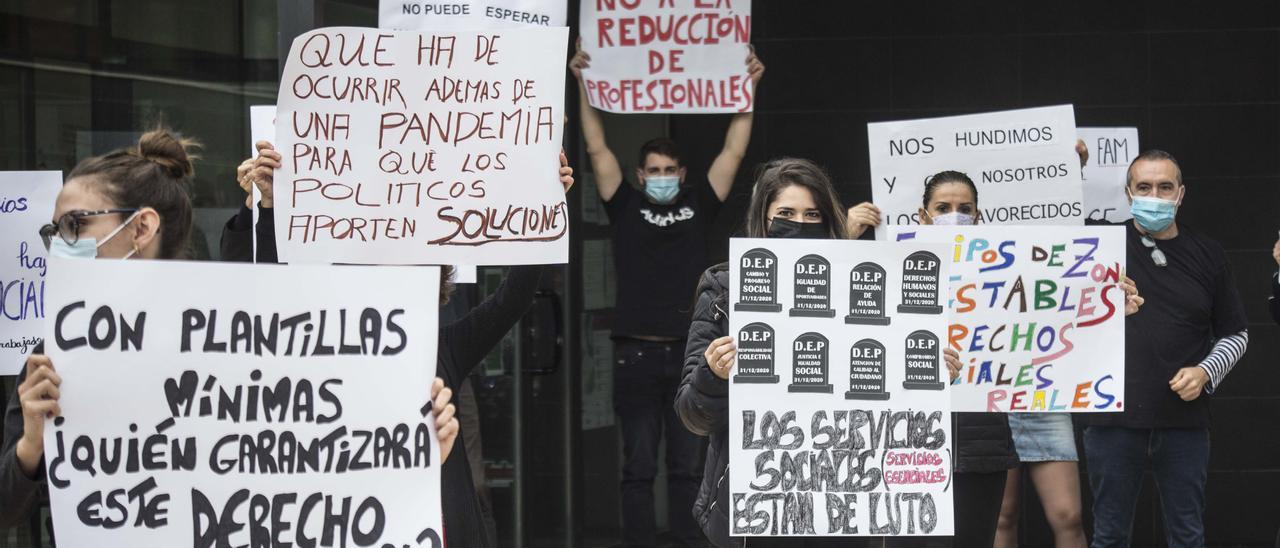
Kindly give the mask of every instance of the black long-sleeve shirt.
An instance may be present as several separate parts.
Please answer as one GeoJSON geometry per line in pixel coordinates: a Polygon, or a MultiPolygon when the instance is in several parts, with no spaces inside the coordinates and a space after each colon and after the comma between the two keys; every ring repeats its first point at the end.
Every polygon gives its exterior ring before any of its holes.
{"type": "Polygon", "coordinates": [[[254,262],[254,245],[253,234],[257,232],[257,263],[278,263],[276,245],[274,237],[274,217],[272,208],[258,208],[259,216],[256,227],[253,223],[253,212],[243,204],[237,214],[229,219],[223,227],[220,242],[221,261],[230,262],[254,262]]]}
{"type": "MultiPolygon", "coordinates": [[[[454,393],[453,404],[457,407],[461,383],[531,306],[545,266],[513,266],[495,293],[462,318],[438,330],[437,374],[454,393]]],[[[455,443],[451,453],[441,469],[441,495],[446,544],[451,547],[488,547],[496,545],[496,540],[487,537],[481,516],[480,505],[470,472],[464,443],[455,443]]],[[[16,390],[7,403],[4,418],[4,436],[0,445],[0,526],[11,526],[25,519],[38,501],[45,482],[43,463],[33,476],[27,476],[19,467],[16,455],[16,446],[23,433],[23,417],[16,390]]],[[[17,385],[26,380],[24,371],[18,376],[17,385]]],[[[43,353],[42,345],[34,349],[34,353],[43,353]]]]}

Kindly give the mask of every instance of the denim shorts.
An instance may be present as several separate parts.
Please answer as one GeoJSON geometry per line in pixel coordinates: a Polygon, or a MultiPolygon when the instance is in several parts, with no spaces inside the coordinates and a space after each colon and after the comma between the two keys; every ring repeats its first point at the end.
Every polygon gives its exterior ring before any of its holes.
{"type": "Polygon", "coordinates": [[[1074,462],[1079,460],[1075,440],[1071,415],[1066,413],[1008,413],[1008,421],[1015,447],[1021,462],[1074,462]]]}

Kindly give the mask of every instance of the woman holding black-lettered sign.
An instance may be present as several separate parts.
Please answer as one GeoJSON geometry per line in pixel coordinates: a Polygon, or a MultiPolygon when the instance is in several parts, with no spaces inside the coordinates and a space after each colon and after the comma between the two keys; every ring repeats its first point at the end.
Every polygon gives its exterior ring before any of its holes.
{"type": "MultiPolygon", "coordinates": [[[[728,326],[729,274],[727,263],[706,270],[701,278],[688,339],[683,377],[675,402],[676,411],[687,428],[697,435],[710,437],[704,477],[693,512],[703,531],[715,546],[741,545],[730,538],[728,463],[729,455],[729,374],[735,364],[737,352],[728,326]]],[[[786,158],[768,162],[758,170],[744,232],[746,237],[833,239],[845,239],[845,215],[830,179],[822,169],[808,160],[786,158]]]]}
{"type": "MultiPolygon", "coordinates": [[[[957,516],[956,546],[991,546],[996,542],[997,530],[1006,528],[1009,515],[1000,510],[1013,508],[1012,517],[1016,520],[1018,467],[1021,461],[1031,465],[1031,473],[1059,546],[1083,546],[1078,460],[1070,414],[960,413],[955,413],[956,465],[956,507],[968,515],[957,516]]],[[[919,218],[926,225],[973,225],[981,221],[976,186],[967,175],[954,171],[944,171],[930,177],[926,183],[919,218]]],[[[1126,294],[1126,314],[1134,314],[1143,302],[1131,280],[1125,278],[1120,285],[1126,294]]],[[[878,223],[878,216],[854,215],[851,209],[849,232],[859,234],[878,223]]],[[[957,350],[947,348],[947,360],[954,381],[960,367],[957,350]]],[[[875,209],[873,204],[863,204],[854,209],[875,209]]]]}
{"type": "MultiPolygon", "coordinates": [[[[40,230],[51,256],[66,258],[103,259],[176,259],[185,258],[193,217],[187,188],[194,172],[188,150],[192,144],[163,129],[144,133],[136,148],[126,149],[82,161],[71,173],[57,198],[54,221],[40,230]]],[[[6,526],[24,521],[37,504],[44,481],[44,426],[60,413],[60,378],[50,358],[38,347],[20,374],[15,396],[10,398],[5,411],[4,436],[0,454],[0,525],[6,526]]],[[[446,459],[459,430],[451,399],[453,393],[437,378],[431,390],[441,453],[446,459]]]]}

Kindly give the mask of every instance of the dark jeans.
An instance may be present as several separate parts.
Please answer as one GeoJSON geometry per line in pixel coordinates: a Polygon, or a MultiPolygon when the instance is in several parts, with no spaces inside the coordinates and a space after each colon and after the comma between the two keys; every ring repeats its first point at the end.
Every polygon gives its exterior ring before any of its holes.
{"type": "Polygon", "coordinates": [[[1094,532],[1092,547],[1129,547],[1133,520],[1146,462],[1151,462],[1163,511],[1168,545],[1173,548],[1204,546],[1203,517],[1205,502],[1204,494],[1210,450],[1210,437],[1207,429],[1138,429],[1092,426],[1086,429],[1084,439],[1090,484],[1094,498],[1094,532]]]}
{"type": "Polygon", "coordinates": [[[657,546],[653,484],[657,471],[658,448],[665,435],[668,485],[668,519],[673,536],[679,541],[692,545],[700,540],[701,532],[691,513],[701,482],[701,450],[706,441],[692,434],[683,425],[674,410],[674,397],[681,381],[685,341],[653,342],[619,338],[615,344],[614,406],[620,418],[624,449],[623,477],[621,481],[624,546],[657,546]]]}

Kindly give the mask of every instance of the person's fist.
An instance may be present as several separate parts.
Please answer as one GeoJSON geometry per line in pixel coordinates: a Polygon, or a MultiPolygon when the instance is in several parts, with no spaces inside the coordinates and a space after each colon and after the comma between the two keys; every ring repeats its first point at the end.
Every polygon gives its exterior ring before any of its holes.
{"type": "Polygon", "coordinates": [[[245,199],[245,203],[246,207],[253,208],[252,183],[248,178],[248,174],[252,170],[254,161],[251,157],[241,162],[237,169],[236,177],[238,185],[247,195],[245,199]]]}
{"type": "Polygon", "coordinates": [[[950,380],[953,382],[958,378],[961,368],[961,364],[958,352],[954,349],[949,347],[944,349],[944,360],[947,366],[950,380]]]}
{"type": "Polygon", "coordinates": [[[276,151],[271,143],[267,141],[258,141],[255,146],[259,153],[254,159],[253,168],[249,173],[248,177],[251,183],[257,187],[261,195],[261,208],[273,208],[273,183],[274,171],[281,167],[282,156],[276,151]]]}
{"type": "Polygon", "coordinates": [[[1170,387],[1179,397],[1185,401],[1192,401],[1198,398],[1209,380],[1208,374],[1203,368],[1195,366],[1181,368],[1169,382],[1170,387]]]}
{"type": "Polygon", "coordinates": [[[582,48],[582,41],[580,36],[576,43],[576,50],[574,55],[569,64],[569,71],[580,81],[582,77],[581,72],[584,69],[589,68],[590,56],[582,48]]]}
{"type": "Polygon", "coordinates": [[[753,45],[748,44],[749,50],[749,55],[746,61],[748,75],[755,87],[758,84],[762,77],[765,70],[765,66],[760,60],[756,54],[753,45]]]}
{"type": "Polygon", "coordinates": [[[1089,158],[1089,151],[1083,140],[1077,139],[1075,146],[1075,150],[1079,157],[1080,165],[1082,168],[1086,165],[1089,158]]]}
{"type": "Polygon", "coordinates": [[[848,209],[847,211],[846,228],[850,239],[858,239],[868,228],[880,226],[881,218],[881,212],[877,206],[870,202],[864,202],[848,209]]]}
{"type": "Polygon", "coordinates": [[[727,380],[729,373],[736,361],[736,349],[733,336],[723,336],[712,341],[704,352],[708,368],[719,378],[727,380]]]}

